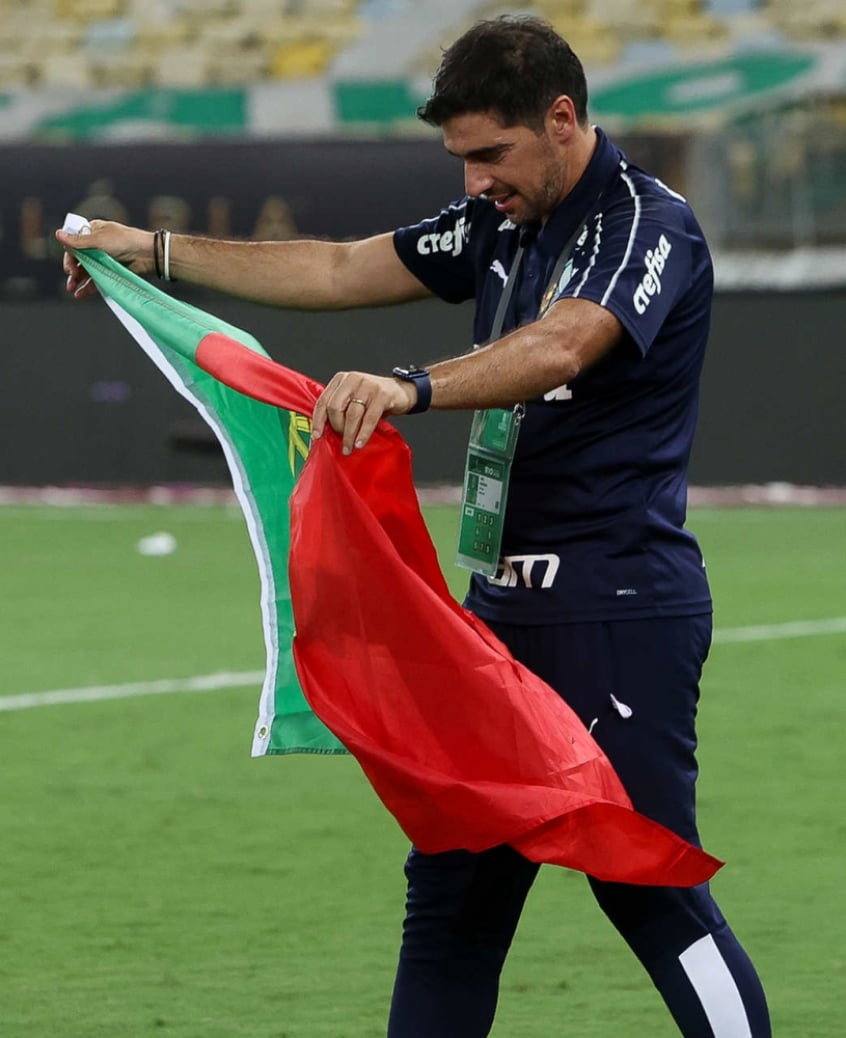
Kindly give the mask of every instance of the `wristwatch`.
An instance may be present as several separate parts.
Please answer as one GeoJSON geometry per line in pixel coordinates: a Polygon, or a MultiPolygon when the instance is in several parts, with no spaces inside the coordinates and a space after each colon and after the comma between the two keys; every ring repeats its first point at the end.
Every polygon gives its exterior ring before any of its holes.
{"type": "Polygon", "coordinates": [[[399,366],[392,369],[392,375],[401,380],[414,383],[417,390],[417,400],[414,406],[409,410],[408,414],[421,413],[427,411],[430,405],[432,393],[431,379],[429,372],[414,365],[403,367],[399,366]]]}

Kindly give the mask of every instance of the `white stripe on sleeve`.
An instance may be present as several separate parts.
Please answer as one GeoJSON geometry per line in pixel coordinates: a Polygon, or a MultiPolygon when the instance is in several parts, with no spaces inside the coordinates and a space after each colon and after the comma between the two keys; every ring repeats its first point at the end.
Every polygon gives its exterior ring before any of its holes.
{"type": "Polygon", "coordinates": [[[602,299],[600,305],[605,306],[615,287],[619,278],[629,261],[639,226],[641,210],[641,202],[632,179],[627,173],[622,172],[621,177],[626,184],[634,202],[634,213],[626,250],[622,261],[612,278],[602,299]]]}

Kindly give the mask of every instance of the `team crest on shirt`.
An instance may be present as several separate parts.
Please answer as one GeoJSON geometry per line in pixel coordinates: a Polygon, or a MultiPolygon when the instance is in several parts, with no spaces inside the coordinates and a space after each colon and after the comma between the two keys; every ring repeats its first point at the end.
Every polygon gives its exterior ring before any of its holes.
{"type": "Polygon", "coordinates": [[[542,316],[546,313],[555,297],[563,292],[572,279],[578,272],[571,256],[567,262],[558,280],[550,283],[547,287],[542,298],[539,310],[539,315],[542,316]]]}

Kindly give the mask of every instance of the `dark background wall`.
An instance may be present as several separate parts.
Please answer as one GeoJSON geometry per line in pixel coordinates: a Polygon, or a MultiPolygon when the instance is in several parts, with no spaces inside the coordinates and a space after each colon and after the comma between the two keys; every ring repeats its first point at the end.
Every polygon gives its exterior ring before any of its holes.
{"type": "MultiPolygon", "coordinates": [[[[448,154],[434,130],[430,139],[375,139],[202,141],[193,143],[95,144],[73,147],[42,145],[0,146],[0,298],[57,297],[59,251],[52,234],[69,210],[93,218],[112,219],[148,228],[166,226],[174,230],[224,237],[268,239],[298,235],[336,238],[361,237],[419,221],[464,194],[462,164],[448,154]]],[[[677,139],[640,136],[633,142],[620,141],[632,157],[672,186],[682,190],[684,176],[679,160],[681,150],[677,139]]]]}
{"type": "MultiPolygon", "coordinates": [[[[3,302],[0,354],[0,484],[228,482],[223,458],[195,411],[178,396],[99,300],[75,303],[54,298],[35,302],[3,302]]],[[[699,431],[691,471],[692,482],[707,484],[783,481],[846,486],[846,410],[843,403],[846,368],[843,332],[846,327],[846,292],[718,294],[703,384],[699,431]]],[[[285,313],[206,295],[201,305],[228,321],[253,333],[276,359],[322,380],[345,366],[384,371],[397,362],[420,362],[468,348],[471,310],[430,302],[403,308],[324,315],[285,313]]],[[[464,414],[432,413],[399,421],[414,451],[416,478],[420,484],[457,483],[461,478],[468,419],[464,414]]]]}
{"type": "Polygon", "coordinates": [[[821,485],[846,485],[846,407],[841,389],[846,373],[846,350],[843,346],[846,327],[846,289],[834,292],[776,293],[723,293],[716,296],[710,340],[703,379],[700,418],[691,469],[691,481],[707,484],[783,481],[821,485]]]}
{"type": "MultiPolygon", "coordinates": [[[[0,484],[88,483],[227,482],[221,455],[194,411],[174,392],[100,302],[72,303],[63,292],[59,251],[52,234],[68,210],[150,226],[250,239],[303,236],[359,237],[415,222],[463,193],[461,166],[433,139],[203,142],[183,144],[0,147],[0,484]]],[[[841,397],[846,380],[846,287],[838,292],[721,294],[716,299],[710,351],[704,376],[701,418],[691,475],[695,482],[710,484],[774,481],[846,485],[846,425],[841,397]]],[[[253,333],[277,359],[322,380],[346,366],[385,371],[398,362],[422,362],[462,351],[470,346],[470,309],[430,302],[403,309],[323,315],[282,313],[203,294],[177,284],[174,291],[253,333]]],[[[468,416],[436,413],[401,422],[413,449],[420,484],[461,481],[468,416]]],[[[639,137],[620,142],[631,158],[675,187],[684,189],[676,139],[639,137]]]]}
{"type": "MultiPolygon", "coordinates": [[[[224,460],[209,430],[191,406],[178,395],[99,299],[78,303],[1,304],[4,342],[0,350],[0,385],[4,401],[0,414],[0,484],[88,483],[227,482],[224,460]]],[[[419,304],[401,309],[323,315],[288,313],[206,296],[203,307],[257,337],[274,358],[323,382],[344,366],[385,371],[397,363],[412,362],[468,347],[470,311],[438,304],[419,304]]],[[[469,419],[465,414],[420,415],[401,427],[415,451],[417,479],[428,484],[461,479],[462,451],[469,419]]]]}

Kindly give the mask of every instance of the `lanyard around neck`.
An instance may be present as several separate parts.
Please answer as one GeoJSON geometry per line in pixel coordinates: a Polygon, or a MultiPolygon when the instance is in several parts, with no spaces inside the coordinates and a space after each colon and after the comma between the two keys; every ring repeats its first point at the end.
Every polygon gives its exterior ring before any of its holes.
{"type": "Polygon", "coordinates": [[[524,244],[519,244],[499,300],[490,332],[490,341],[495,341],[500,337],[505,320],[506,314],[515,287],[519,269],[525,250],[524,244]]]}

